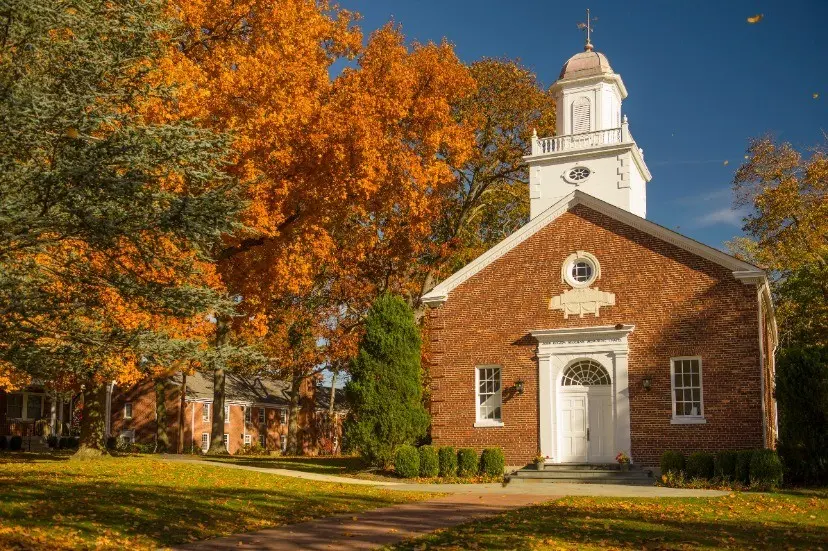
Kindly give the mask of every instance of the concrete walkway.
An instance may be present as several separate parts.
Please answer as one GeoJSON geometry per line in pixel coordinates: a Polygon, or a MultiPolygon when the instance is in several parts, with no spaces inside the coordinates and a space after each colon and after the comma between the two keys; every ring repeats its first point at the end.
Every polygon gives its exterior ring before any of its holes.
{"type": "Polygon", "coordinates": [[[538,496],[550,499],[557,497],[574,496],[641,498],[674,497],[720,497],[728,493],[716,490],[681,489],[652,486],[641,486],[610,484],[546,483],[505,485],[498,483],[468,484],[424,484],[367,480],[355,478],[304,472],[293,470],[239,465],[223,462],[179,458],[178,456],[163,456],[165,460],[185,463],[251,471],[274,475],[340,484],[379,486],[390,490],[401,491],[429,492],[437,494],[484,495],[527,495],[538,496]]]}
{"type": "Polygon", "coordinates": [[[374,549],[482,517],[494,515],[512,509],[547,500],[547,497],[521,494],[503,494],[495,497],[469,494],[454,494],[416,503],[410,503],[372,510],[356,515],[340,515],[319,520],[195,543],[175,548],[181,550],[225,551],[230,550],[265,550],[272,551],[325,550],[352,551],[374,549]]]}

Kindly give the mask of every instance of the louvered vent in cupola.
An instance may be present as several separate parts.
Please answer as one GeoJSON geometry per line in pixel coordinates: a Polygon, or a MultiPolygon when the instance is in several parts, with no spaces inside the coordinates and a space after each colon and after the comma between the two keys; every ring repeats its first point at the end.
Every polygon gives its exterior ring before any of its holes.
{"type": "Polygon", "coordinates": [[[572,133],[575,134],[590,132],[590,119],[591,109],[590,100],[584,97],[580,97],[575,100],[572,107],[573,116],[572,133]]]}

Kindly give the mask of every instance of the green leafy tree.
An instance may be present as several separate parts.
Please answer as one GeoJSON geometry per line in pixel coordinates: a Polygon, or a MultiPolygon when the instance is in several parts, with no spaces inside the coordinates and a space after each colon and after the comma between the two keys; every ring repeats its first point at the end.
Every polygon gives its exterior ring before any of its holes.
{"type": "Polygon", "coordinates": [[[208,254],[222,235],[236,230],[235,215],[243,207],[223,170],[229,149],[227,139],[184,120],[170,122],[160,114],[176,103],[177,89],[166,85],[160,65],[175,41],[175,24],[165,16],[166,4],[160,0],[127,0],[116,2],[93,0],[21,0],[0,6],[0,275],[0,371],[9,370],[83,390],[82,450],[94,452],[103,447],[105,385],[112,380],[127,382],[184,358],[198,358],[204,365],[216,360],[204,352],[205,336],[213,333],[206,312],[232,312],[232,305],[224,300],[208,254]]]}
{"type": "Polygon", "coordinates": [[[399,297],[387,293],[380,296],[372,306],[365,321],[365,333],[360,343],[359,351],[351,366],[351,379],[345,387],[351,410],[346,427],[346,433],[351,445],[373,464],[388,467],[393,462],[395,451],[404,444],[412,444],[426,433],[429,417],[421,401],[422,392],[420,364],[420,334],[414,318],[413,310],[399,297]]]}

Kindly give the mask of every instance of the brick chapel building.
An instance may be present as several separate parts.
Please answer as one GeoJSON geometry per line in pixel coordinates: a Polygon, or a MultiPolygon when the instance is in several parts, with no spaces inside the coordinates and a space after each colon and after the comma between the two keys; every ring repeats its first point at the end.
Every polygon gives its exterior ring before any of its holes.
{"type": "Polygon", "coordinates": [[[525,157],[529,170],[530,222],[424,295],[431,355],[432,437],[435,444],[480,448],[499,445],[505,451],[508,464],[524,464],[540,453],[551,463],[608,463],[622,450],[637,464],[655,466],[664,450],[690,452],[775,446],[776,410],[773,392],[776,327],[766,275],[761,269],[646,220],[646,185],[652,178],[620,108],[628,93],[620,76],[613,72],[606,57],[587,44],[586,50],[567,60],[553,89],[557,100],[557,136],[532,139],[531,153],[525,157]]]}

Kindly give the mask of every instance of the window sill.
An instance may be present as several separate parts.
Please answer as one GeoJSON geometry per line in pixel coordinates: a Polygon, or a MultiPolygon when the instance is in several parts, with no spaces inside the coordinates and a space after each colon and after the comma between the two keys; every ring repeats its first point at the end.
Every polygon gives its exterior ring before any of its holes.
{"type": "Polygon", "coordinates": [[[504,427],[504,423],[495,421],[480,421],[476,422],[472,425],[476,428],[491,428],[504,427]]]}
{"type": "Polygon", "coordinates": [[[703,417],[673,417],[671,420],[671,424],[706,424],[706,419],[703,417]]]}

